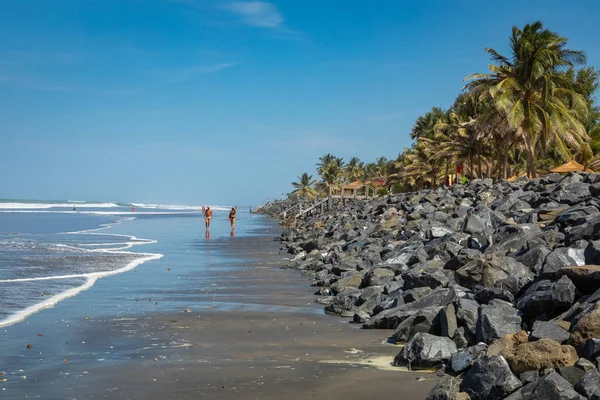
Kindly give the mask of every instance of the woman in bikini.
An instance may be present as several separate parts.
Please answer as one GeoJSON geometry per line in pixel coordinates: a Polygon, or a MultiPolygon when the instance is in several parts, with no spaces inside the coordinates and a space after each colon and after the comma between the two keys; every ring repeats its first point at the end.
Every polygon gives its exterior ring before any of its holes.
{"type": "Polygon", "coordinates": [[[229,218],[231,225],[232,231],[235,227],[236,213],[237,212],[236,207],[232,207],[232,208],[229,214],[229,218]]]}
{"type": "Polygon", "coordinates": [[[210,224],[212,217],[212,211],[210,207],[208,206],[204,214],[205,220],[206,229],[208,230],[210,228],[210,224]]]}

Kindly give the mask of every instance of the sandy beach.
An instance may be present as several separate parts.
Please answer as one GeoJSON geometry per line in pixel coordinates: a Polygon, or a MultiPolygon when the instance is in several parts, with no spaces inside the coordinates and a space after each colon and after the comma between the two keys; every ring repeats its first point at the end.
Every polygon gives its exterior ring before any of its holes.
{"type": "MultiPolygon", "coordinates": [[[[147,297],[142,296],[145,276],[154,273],[151,265],[107,279],[90,290],[5,331],[2,337],[3,355],[0,370],[4,371],[2,398],[87,399],[188,399],[205,398],[272,399],[359,399],[374,395],[380,398],[424,398],[437,379],[432,373],[406,372],[389,365],[400,348],[386,342],[392,331],[363,329],[347,320],[325,315],[322,306],[316,303],[309,279],[295,271],[278,269],[284,262],[284,254],[279,254],[279,243],[273,239],[280,231],[274,222],[258,216],[263,226],[236,236],[194,241],[193,246],[212,257],[207,271],[200,268],[186,275],[187,284],[179,285],[147,297]],[[126,312],[86,315],[86,308],[76,309],[73,317],[59,320],[61,309],[67,310],[71,304],[93,304],[110,284],[117,291],[119,282],[130,280],[133,275],[141,282],[135,296],[121,294],[121,301],[135,305],[126,312]]],[[[156,263],[165,276],[179,268],[166,253],[164,259],[156,263]]]]}

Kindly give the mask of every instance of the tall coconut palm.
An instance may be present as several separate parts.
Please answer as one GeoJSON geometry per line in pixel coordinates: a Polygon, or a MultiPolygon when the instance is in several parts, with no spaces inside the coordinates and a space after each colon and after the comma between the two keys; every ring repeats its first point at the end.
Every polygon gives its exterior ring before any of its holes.
{"type": "Polygon", "coordinates": [[[336,159],[337,158],[333,155],[329,153],[328,153],[323,156],[319,158],[319,162],[315,165],[317,166],[317,171],[319,175],[323,175],[322,174],[326,167],[328,165],[336,159]]]}
{"type": "Polygon", "coordinates": [[[314,187],[317,181],[312,179],[312,176],[305,172],[299,177],[297,182],[292,182],[292,186],[296,189],[292,192],[302,198],[311,199],[316,195],[316,191],[314,187]]]}
{"type": "Polygon", "coordinates": [[[541,21],[526,25],[522,30],[514,26],[510,42],[512,53],[510,58],[501,55],[492,48],[486,49],[492,60],[498,64],[489,66],[491,73],[470,75],[465,79],[469,81],[466,87],[482,98],[489,96],[498,110],[506,113],[508,123],[522,139],[522,143],[527,153],[527,163],[530,176],[536,177],[535,161],[537,148],[542,154],[550,143],[556,147],[565,160],[571,157],[571,149],[578,149],[584,141],[589,140],[581,121],[588,109],[581,95],[576,92],[572,83],[564,74],[564,70],[585,62],[585,56],[583,52],[566,49],[567,39],[555,33],[543,28],[541,21]]]}
{"type": "Polygon", "coordinates": [[[346,178],[349,182],[353,182],[359,179],[361,172],[363,164],[358,157],[352,157],[348,162],[345,167],[346,178]]]}
{"type": "Polygon", "coordinates": [[[329,194],[327,195],[331,195],[340,188],[343,182],[343,171],[341,167],[335,162],[331,162],[325,166],[321,175],[321,181],[318,186],[329,194]]]}

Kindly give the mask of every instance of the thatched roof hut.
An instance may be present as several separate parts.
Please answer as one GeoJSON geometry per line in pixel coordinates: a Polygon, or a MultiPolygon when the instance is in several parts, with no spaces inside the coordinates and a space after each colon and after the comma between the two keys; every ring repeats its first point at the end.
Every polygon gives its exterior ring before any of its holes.
{"type": "Polygon", "coordinates": [[[577,162],[573,160],[570,161],[560,166],[551,169],[550,171],[556,173],[564,173],[580,171],[592,172],[594,172],[589,169],[586,169],[584,166],[577,162]]]}

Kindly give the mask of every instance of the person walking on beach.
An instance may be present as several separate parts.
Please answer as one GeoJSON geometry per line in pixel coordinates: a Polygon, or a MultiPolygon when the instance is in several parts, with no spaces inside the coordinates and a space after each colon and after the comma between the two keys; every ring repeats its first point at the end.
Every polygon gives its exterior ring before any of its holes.
{"type": "Polygon", "coordinates": [[[229,214],[229,218],[231,225],[231,229],[233,230],[235,229],[236,213],[237,212],[236,207],[232,207],[232,208],[229,214]]]}
{"type": "Polygon", "coordinates": [[[212,217],[212,211],[209,205],[204,212],[205,221],[205,225],[207,230],[210,229],[210,224],[212,217]]]}

